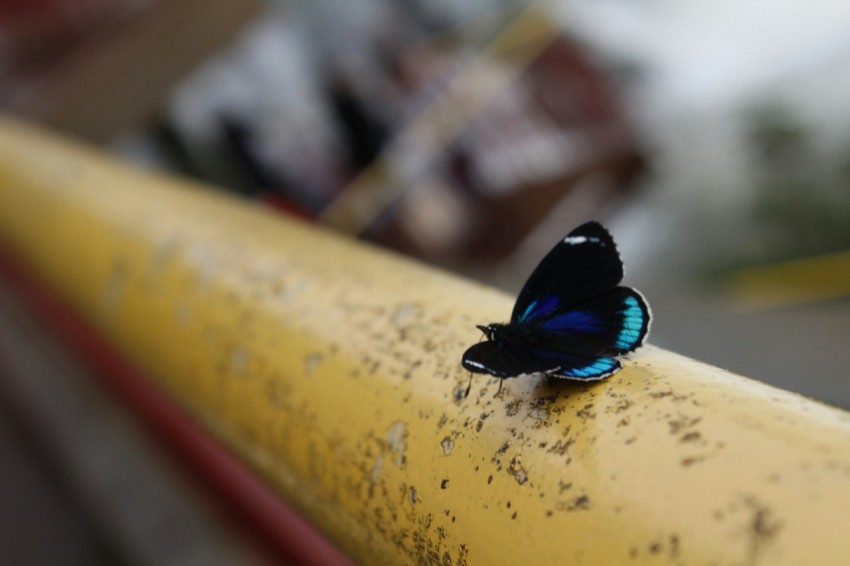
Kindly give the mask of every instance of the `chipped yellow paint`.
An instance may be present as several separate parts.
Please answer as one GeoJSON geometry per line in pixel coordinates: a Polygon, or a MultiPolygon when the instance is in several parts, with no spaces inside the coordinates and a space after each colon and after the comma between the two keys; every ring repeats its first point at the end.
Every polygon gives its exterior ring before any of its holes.
{"type": "Polygon", "coordinates": [[[850,417],[840,411],[650,346],[635,354],[620,373],[598,384],[550,383],[534,378],[511,380],[497,399],[496,381],[476,376],[469,399],[456,398],[468,378],[458,364],[463,349],[480,337],[473,325],[505,318],[513,300],[503,294],[174,179],[130,169],[103,156],[7,120],[0,123],[0,241],[25,257],[39,275],[195,416],[354,558],[365,563],[536,564],[850,564],[850,417]]]}

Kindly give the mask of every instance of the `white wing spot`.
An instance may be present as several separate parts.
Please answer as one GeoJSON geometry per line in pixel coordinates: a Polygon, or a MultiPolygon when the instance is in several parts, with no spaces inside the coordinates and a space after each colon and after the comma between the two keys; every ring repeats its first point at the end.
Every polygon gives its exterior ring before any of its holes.
{"type": "Polygon", "coordinates": [[[564,238],[563,242],[567,244],[574,245],[582,244],[587,242],[600,243],[600,239],[596,237],[574,236],[568,236],[564,238]]]}

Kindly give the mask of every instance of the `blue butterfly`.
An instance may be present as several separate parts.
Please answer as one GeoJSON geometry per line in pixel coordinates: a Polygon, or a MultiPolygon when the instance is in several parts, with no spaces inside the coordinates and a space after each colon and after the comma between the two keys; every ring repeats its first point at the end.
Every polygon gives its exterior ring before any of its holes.
{"type": "Polygon", "coordinates": [[[504,379],[531,374],[543,374],[548,377],[584,381],[601,380],[623,369],[618,357],[635,350],[642,344],[648,334],[651,316],[649,307],[643,296],[635,289],[618,285],[623,277],[623,265],[611,234],[598,222],[587,222],[569,233],[545,256],[526,282],[518,297],[508,324],[493,323],[478,327],[488,340],[472,346],[462,356],[462,366],[471,372],[486,373],[504,379]]]}

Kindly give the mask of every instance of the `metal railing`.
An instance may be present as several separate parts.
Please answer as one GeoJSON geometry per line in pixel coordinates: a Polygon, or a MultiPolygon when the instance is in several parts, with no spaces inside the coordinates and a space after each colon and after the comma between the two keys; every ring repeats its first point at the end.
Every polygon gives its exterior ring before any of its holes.
{"type": "Polygon", "coordinates": [[[591,386],[529,378],[510,381],[498,398],[495,381],[477,376],[469,399],[458,398],[469,377],[458,364],[462,351],[479,336],[473,325],[506,317],[513,299],[501,293],[171,178],[128,168],[104,156],[5,119],[0,126],[0,242],[25,259],[38,277],[279,493],[356,560],[366,563],[508,564],[524,562],[610,564],[636,562],[682,563],[847,564],[850,558],[846,535],[850,520],[850,416],[832,408],[651,346],[632,356],[621,373],[591,386]]]}

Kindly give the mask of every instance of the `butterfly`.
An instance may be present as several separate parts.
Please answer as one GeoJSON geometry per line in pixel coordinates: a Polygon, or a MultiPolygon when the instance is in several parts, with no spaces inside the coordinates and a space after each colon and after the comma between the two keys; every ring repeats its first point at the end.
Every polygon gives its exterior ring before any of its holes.
{"type": "Polygon", "coordinates": [[[649,332],[651,314],[647,301],[636,289],[619,285],[624,275],[623,265],[612,236],[603,226],[596,222],[588,222],[571,231],[546,255],[529,277],[518,296],[508,324],[494,323],[477,326],[484,334],[487,340],[471,346],[462,356],[462,366],[473,373],[487,373],[503,379],[542,373],[548,377],[584,381],[601,380],[619,371],[622,367],[619,357],[640,347],[649,332]]]}

